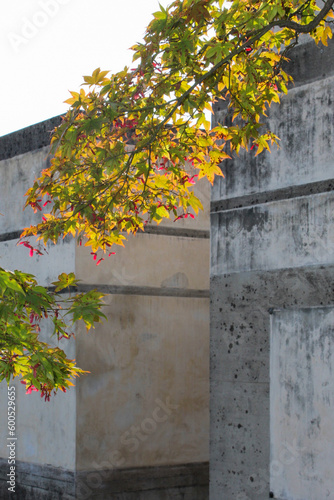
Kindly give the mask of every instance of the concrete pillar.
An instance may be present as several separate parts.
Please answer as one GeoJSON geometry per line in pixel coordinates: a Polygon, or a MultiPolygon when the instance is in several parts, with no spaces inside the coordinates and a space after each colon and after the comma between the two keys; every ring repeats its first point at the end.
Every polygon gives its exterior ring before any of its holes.
{"type": "MultiPolygon", "coordinates": [[[[270,409],[270,351],[274,360],[283,342],[270,346],[271,314],[275,309],[290,308],[298,310],[333,304],[334,252],[333,242],[334,134],[334,43],[325,48],[312,43],[297,47],[291,56],[290,69],[296,82],[279,106],[272,106],[268,118],[271,128],[281,139],[279,150],[255,156],[255,151],[244,153],[223,164],[225,179],[217,179],[212,192],[211,217],[211,438],[210,465],[210,500],[263,500],[269,497],[290,500],[326,498],[325,485],[320,496],[305,497],[296,490],[292,493],[285,489],[284,476],[278,478],[273,463],[278,458],[274,451],[271,460],[270,442],[276,443],[274,413],[270,409]],[[283,483],[281,489],[276,487],[281,478],[283,483]]],[[[215,121],[223,120],[225,113],[223,103],[217,103],[215,109],[215,121]]],[[[279,374],[274,369],[271,373],[276,385],[279,374]]],[[[293,324],[288,331],[292,336],[293,324]]],[[[319,466],[315,470],[319,478],[319,466]]]]}

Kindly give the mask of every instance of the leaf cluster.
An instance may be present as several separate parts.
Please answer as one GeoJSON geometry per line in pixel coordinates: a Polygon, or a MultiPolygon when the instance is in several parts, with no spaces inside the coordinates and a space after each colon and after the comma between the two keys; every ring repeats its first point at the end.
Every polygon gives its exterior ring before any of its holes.
{"type": "Polygon", "coordinates": [[[296,44],[300,33],[309,33],[314,40],[326,44],[332,33],[328,24],[333,0],[328,0],[321,11],[314,0],[235,0],[227,4],[222,0],[175,0],[166,10],[162,6],[148,26],[143,42],[132,47],[137,67],[111,75],[97,68],[91,76],[86,76],[80,92],[71,92],[71,98],[66,101],[70,107],[61,124],[54,132],[52,139],[51,163],[27,194],[27,204],[38,208],[43,200],[52,201],[52,209],[37,226],[25,229],[24,236],[36,235],[45,242],[70,234],[92,247],[94,255],[100,249],[107,253],[113,244],[122,245],[126,234],[144,230],[146,224],[159,223],[164,218],[181,218],[202,207],[192,190],[195,179],[205,177],[212,183],[216,175],[222,175],[219,164],[234,151],[252,146],[258,154],[279,140],[261,121],[272,103],[279,103],[281,93],[286,93],[291,78],[281,67],[287,59],[287,51],[296,44]],[[212,111],[211,104],[218,99],[226,99],[229,111],[226,120],[211,130],[205,111],[212,111]]]}
{"type": "Polygon", "coordinates": [[[81,318],[89,329],[106,316],[101,312],[102,294],[92,290],[86,294],[77,294],[72,297],[62,295],[72,286],[77,285],[73,272],[69,275],[62,273],[54,284],[53,292],[37,284],[33,275],[17,271],[11,272],[0,268],[0,381],[5,380],[9,383],[10,379],[18,376],[26,385],[27,391],[31,393],[31,388],[41,391],[41,396],[48,400],[52,391],[57,392],[58,388],[64,392],[72,384],[71,379],[84,372],[79,368],[75,366],[75,361],[68,358],[61,347],[51,347],[40,339],[40,335],[50,322],[53,327],[53,334],[59,340],[63,338],[68,339],[73,335],[72,330],[74,323],[81,318]],[[72,321],[65,320],[67,315],[72,321]]]}

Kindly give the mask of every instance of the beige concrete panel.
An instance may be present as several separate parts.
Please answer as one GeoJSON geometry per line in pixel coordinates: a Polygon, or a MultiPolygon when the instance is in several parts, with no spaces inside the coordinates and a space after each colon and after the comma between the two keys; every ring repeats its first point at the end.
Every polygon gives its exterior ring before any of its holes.
{"type": "MultiPolygon", "coordinates": [[[[39,392],[33,392],[29,395],[25,394],[25,386],[16,379],[10,382],[10,387],[15,385],[16,421],[16,459],[30,463],[45,465],[48,464],[70,470],[75,470],[75,434],[76,390],[73,388],[66,393],[59,392],[56,396],[52,395],[49,402],[41,398],[39,392]]],[[[0,385],[0,456],[4,458],[8,457],[7,439],[8,435],[7,422],[7,384],[4,380],[0,385]]],[[[75,359],[75,340],[62,340],[58,343],[57,339],[51,336],[53,330],[51,322],[45,320],[41,324],[41,340],[47,342],[52,346],[58,346],[65,350],[70,359],[75,359]]]]}
{"type": "Polygon", "coordinates": [[[33,274],[37,277],[40,285],[49,285],[56,280],[59,274],[63,272],[69,273],[74,271],[75,263],[75,244],[74,240],[70,241],[62,240],[56,245],[49,244],[47,248],[48,253],[41,256],[35,254],[30,258],[29,250],[22,245],[17,245],[17,240],[8,240],[10,241],[0,242],[0,267],[10,270],[17,269],[21,271],[33,274]]]}
{"type": "Polygon", "coordinates": [[[77,381],[77,470],[163,465],[206,461],[208,457],[209,417],[209,299],[111,295],[107,297],[105,311],[109,320],[91,333],[81,332],[77,337],[77,363],[91,373],[77,381]]]}
{"type": "Polygon", "coordinates": [[[24,196],[27,190],[33,185],[35,178],[39,176],[42,169],[46,167],[47,156],[49,148],[46,147],[36,151],[28,152],[23,154],[6,160],[0,161],[0,213],[4,215],[0,217],[0,233],[15,231],[41,220],[41,211],[36,215],[30,207],[23,211],[25,200],[24,196]]]}
{"type": "Polygon", "coordinates": [[[168,236],[149,234],[138,234],[134,236],[130,236],[124,247],[116,246],[112,249],[117,254],[110,257],[105,256],[105,260],[97,266],[92,257],[90,249],[78,246],[76,250],[76,276],[85,283],[93,284],[97,283],[119,285],[147,286],[204,289],[209,289],[209,263],[210,243],[209,239],[168,236]]]}

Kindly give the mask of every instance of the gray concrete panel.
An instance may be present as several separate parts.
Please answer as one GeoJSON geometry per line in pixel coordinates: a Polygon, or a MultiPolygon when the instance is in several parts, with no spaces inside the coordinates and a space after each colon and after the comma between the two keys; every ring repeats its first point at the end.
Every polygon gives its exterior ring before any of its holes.
{"type": "Polygon", "coordinates": [[[253,416],[237,417],[235,415],[220,426],[221,438],[215,441],[216,456],[210,460],[210,500],[242,500],[242,498],[253,500],[268,499],[269,487],[268,483],[269,461],[269,450],[264,450],[262,445],[263,439],[269,439],[269,430],[266,417],[253,416]]]}
{"type": "Polygon", "coordinates": [[[212,239],[211,272],[214,276],[228,272],[242,272],[250,270],[257,270],[301,267],[310,265],[329,264],[334,261],[334,227],[332,223],[334,210],[334,194],[331,192],[275,202],[212,214],[212,239]]]}
{"type": "Polygon", "coordinates": [[[209,289],[210,249],[210,243],[208,239],[202,238],[172,237],[168,235],[140,233],[134,236],[130,236],[124,247],[116,246],[113,250],[116,254],[106,259],[97,267],[92,258],[91,249],[83,246],[76,248],[76,274],[83,284],[91,284],[95,283],[122,286],[153,287],[186,289],[209,289]]]}

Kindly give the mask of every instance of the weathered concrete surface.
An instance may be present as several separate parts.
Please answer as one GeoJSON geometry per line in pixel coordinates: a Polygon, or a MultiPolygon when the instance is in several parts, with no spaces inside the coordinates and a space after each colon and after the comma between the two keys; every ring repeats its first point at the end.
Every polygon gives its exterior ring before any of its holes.
{"type": "MultiPolygon", "coordinates": [[[[17,470],[19,482],[14,497],[23,500],[113,500],[208,500],[208,463],[199,463],[176,466],[147,467],[135,469],[107,470],[96,471],[92,470],[79,473],[66,471],[62,468],[45,465],[35,465],[17,461],[17,470]]],[[[6,478],[3,473],[7,464],[0,458],[0,494],[2,500],[10,500],[14,496],[8,493],[7,489],[2,487],[6,478]]]]}
{"type": "Polygon", "coordinates": [[[270,382],[271,386],[270,407],[271,468],[270,473],[270,488],[276,498],[283,500],[305,499],[312,500],[332,498],[334,490],[333,465],[334,461],[334,421],[333,416],[334,394],[332,389],[334,360],[334,307],[280,311],[275,311],[271,319],[271,341],[270,382]]]}
{"type": "MultiPolygon", "coordinates": [[[[99,328],[98,334],[88,335],[81,331],[77,355],[78,364],[92,373],[78,381],[77,420],[77,471],[110,469],[171,466],[207,462],[209,453],[209,300],[207,296],[209,285],[209,213],[205,209],[199,218],[173,222],[164,221],[158,226],[148,227],[147,233],[130,237],[124,248],[115,247],[116,255],[106,259],[96,268],[89,251],[81,246],[76,249],[76,274],[82,280],[83,286],[99,286],[108,293],[109,286],[112,294],[107,296],[105,312],[109,321],[99,328]]],[[[164,490],[133,494],[124,492],[124,498],[175,498],[208,498],[208,487],[204,485],[188,490],[164,490]]],[[[201,182],[197,191],[205,208],[209,206],[209,185],[201,182]]]]}
{"type": "Polygon", "coordinates": [[[102,470],[97,472],[89,471],[77,474],[77,483],[76,487],[77,497],[81,500],[87,500],[91,498],[99,500],[103,500],[107,499],[114,500],[194,500],[208,500],[208,463],[193,463],[181,465],[153,467],[136,468],[113,470],[102,470]]]}
{"type": "Polygon", "coordinates": [[[259,205],[221,212],[212,215],[212,244],[211,271],[213,275],[220,275],[227,272],[239,272],[252,270],[275,269],[294,267],[304,267],[308,265],[321,264],[325,265],[334,262],[334,226],[333,222],[334,204],[334,192],[329,192],[287,200],[264,203],[259,205]]]}
{"type": "Polygon", "coordinates": [[[61,467],[55,467],[48,465],[38,465],[20,461],[16,461],[17,483],[14,494],[9,493],[6,486],[7,461],[0,457],[0,498],[3,500],[10,500],[14,498],[25,500],[54,500],[58,499],[67,500],[74,500],[76,487],[75,480],[75,472],[66,470],[61,467]]]}
{"type": "Polygon", "coordinates": [[[50,145],[50,140],[53,129],[61,123],[61,116],[57,116],[50,119],[12,133],[0,137],[0,160],[7,159],[38,150],[50,145]]]}
{"type": "MultiPolygon", "coordinates": [[[[17,269],[37,275],[41,285],[49,285],[56,280],[61,272],[73,272],[75,267],[75,242],[67,238],[60,240],[57,246],[49,244],[47,248],[47,255],[29,257],[29,252],[24,246],[17,246],[17,241],[23,228],[41,221],[42,212],[34,213],[30,206],[23,210],[25,202],[25,192],[32,186],[35,179],[48,164],[48,147],[43,147],[42,149],[31,151],[0,161],[0,212],[3,216],[0,216],[0,266],[7,269],[17,269]]],[[[27,140],[30,145],[34,136],[28,127],[27,132],[28,136],[27,140]]],[[[15,142],[16,133],[7,136],[7,144],[9,148],[10,138],[15,142]]],[[[36,130],[44,129],[41,124],[36,130]]],[[[18,132],[21,138],[23,131],[18,132]]],[[[40,250],[44,251],[43,244],[40,250]]],[[[1,141],[5,138],[0,138],[0,147],[1,141]]],[[[43,211],[48,211],[46,207],[43,211]]]]}
{"type": "MultiPolygon", "coordinates": [[[[270,111],[269,122],[281,139],[280,151],[255,157],[250,153],[234,158],[223,166],[226,178],[218,180],[213,189],[213,200],[211,210],[211,370],[210,500],[264,500],[270,496],[270,470],[275,471],[275,462],[270,462],[269,355],[270,314],[273,308],[306,308],[334,304],[333,211],[330,207],[333,199],[334,132],[333,95],[334,45],[332,44],[314,63],[316,69],[306,70],[310,52],[317,50],[306,45],[297,49],[292,58],[292,68],[296,65],[297,85],[281,103],[270,111]],[[325,61],[326,65],[325,77],[318,71],[325,61]]],[[[217,102],[215,121],[224,118],[223,106],[217,102]]],[[[309,500],[308,496],[293,496],[288,500],[309,500]]]]}
{"type": "Polygon", "coordinates": [[[211,286],[211,395],[210,409],[211,441],[210,448],[211,497],[218,500],[228,498],[242,500],[243,496],[252,500],[269,498],[269,480],[270,449],[269,436],[269,366],[270,308],[292,308],[297,304],[301,307],[313,307],[319,304],[327,305],[333,303],[334,273],[334,266],[314,266],[309,268],[283,269],[279,270],[236,273],[212,277],[211,286]],[[261,432],[258,431],[260,422],[261,432]]]}

